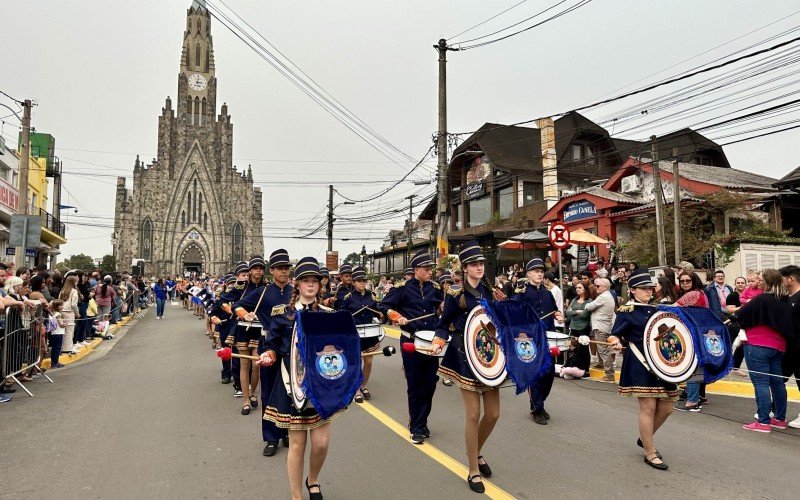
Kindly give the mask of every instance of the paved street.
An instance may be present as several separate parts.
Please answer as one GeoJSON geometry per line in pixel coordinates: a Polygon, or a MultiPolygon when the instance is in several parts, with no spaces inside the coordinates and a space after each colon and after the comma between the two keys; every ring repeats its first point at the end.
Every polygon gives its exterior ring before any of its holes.
{"type": "MultiPolygon", "coordinates": [[[[232,386],[219,384],[218,363],[197,319],[177,306],[168,306],[164,321],[156,321],[152,310],[129,330],[107,354],[91,355],[88,362],[50,372],[56,384],[33,383],[34,399],[17,392],[12,402],[0,406],[2,497],[119,498],[200,498],[237,497],[288,498],[284,448],[273,459],[261,456],[259,413],[239,415],[241,400],[232,398],[232,386]]],[[[551,425],[538,427],[527,415],[527,399],[504,388],[501,419],[484,453],[495,472],[490,492],[496,497],[543,498],[664,498],[686,495],[709,498],[796,498],[800,432],[793,430],[766,435],[742,432],[740,423],[752,418],[754,403],[749,399],[714,396],[703,414],[674,414],[656,440],[671,470],[662,473],[646,467],[636,443],[636,401],[617,396],[613,385],[587,381],[573,382],[559,380],[548,402],[551,425]]],[[[405,420],[404,382],[398,357],[377,359],[371,385],[373,412],[354,405],[333,424],[331,451],[320,478],[325,498],[473,498],[453,461],[463,463],[462,407],[458,389],[440,386],[435,397],[430,445],[416,447],[391,429],[405,420]]],[[[799,404],[790,403],[790,415],[797,415],[799,404]]]]}

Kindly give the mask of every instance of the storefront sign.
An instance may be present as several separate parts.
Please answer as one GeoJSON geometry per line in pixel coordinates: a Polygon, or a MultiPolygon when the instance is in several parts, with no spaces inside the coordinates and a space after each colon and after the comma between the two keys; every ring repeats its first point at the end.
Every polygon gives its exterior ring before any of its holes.
{"type": "Polygon", "coordinates": [[[481,196],[485,194],[486,190],[486,184],[484,180],[466,185],[465,194],[466,200],[470,200],[481,196]]]}
{"type": "Polygon", "coordinates": [[[25,252],[25,256],[28,257],[36,257],[37,253],[37,249],[26,248],[25,252]]]}
{"type": "Polygon", "coordinates": [[[11,185],[4,181],[0,181],[0,205],[9,208],[12,212],[16,212],[18,208],[19,201],[19,197],[18,190],[12,187],[11,185]]]}
{"type": "Polygon", "coordinates": [[[6,254],[7,256],[11,256],[15,255],[15,247],[7,247],[6,250],[6,254]]]}
{"type": "Polygon", "coordinates": [[[581,201],[565,206],[563,213],[563,218],[564,222],[568,222],[590,217],[597,215],[596,208],[594,204],[588,201],[581,201]]]}

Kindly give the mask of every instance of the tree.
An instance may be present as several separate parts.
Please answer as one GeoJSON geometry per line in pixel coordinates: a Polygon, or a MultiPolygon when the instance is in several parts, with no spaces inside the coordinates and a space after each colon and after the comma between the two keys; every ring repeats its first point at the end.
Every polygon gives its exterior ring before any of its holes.
{"type": "Polygon", "coordinates": [[[354,267],[356,266],[360,266],[361,264],[361,255],[355,252],[353,252],[346,256],[344,260],[344,264],[349,264],[354,267]]]}
{"type": "Polygon", "coordinates": [[[116,258],[112,255],[104,255],[101,261],[100,268],[103,274],[109,274],[115,272],[117,267],[116,258]]]}
{"type": "MultiPolygon", "coordinates": [[[[682,260],[692,262],[701,267],[707,253],[714,251],[718,258],[717,266],[721,267],[730,262],[731,254],[728,248],[731,241],[747,235],[780,237],[785,236],[784,232],[773,229],[763,214],[745,195],[722,190],[715,193],[705,196],[698,202],[683,206],[681,214],[682,260]],[[730,219],[729,232],[725,231],[725,215],[730,219]]],[[[636,222],[634,231],[629,239],[617,247],[624,260],[633,260],[645,267],[658,266],[656,229],[654,215],[636,222]]],[[[675,264],[674,245],[674,212],[670,209],[666,209],[664,219],[666,252],[667,262],[675,264]]]]}
{"type": "Polygon", "coordinates": [[[82,254],[73,255],[55,266],[60,272],[64,272],[68,270],[75,269],[86,271],[92,271],[95,267],[94,259],[88,255],[82,254]]]}

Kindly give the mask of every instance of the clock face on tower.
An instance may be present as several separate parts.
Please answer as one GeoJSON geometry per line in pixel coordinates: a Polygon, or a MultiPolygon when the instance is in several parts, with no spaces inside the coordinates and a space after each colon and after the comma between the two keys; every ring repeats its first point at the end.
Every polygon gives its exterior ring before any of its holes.
{"type": "Polygon", "coordinates": [[[196,73],[189,76],[188,80],[188,84],[191,89],[197,91],[201,91],[206,88],[207,82],[206,78],[200,74],[196,73]]]}

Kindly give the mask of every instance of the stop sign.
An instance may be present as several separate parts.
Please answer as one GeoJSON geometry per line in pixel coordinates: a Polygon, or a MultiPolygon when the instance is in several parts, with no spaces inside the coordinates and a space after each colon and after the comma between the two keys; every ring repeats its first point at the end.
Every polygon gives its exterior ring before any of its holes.
{"type": "Polygon", "coordinates": [[[548,232],[550,243],[557,249],[564,249],[570,245],[570,230],[562,223],[556,223],[551,226],[548,232]]]}

